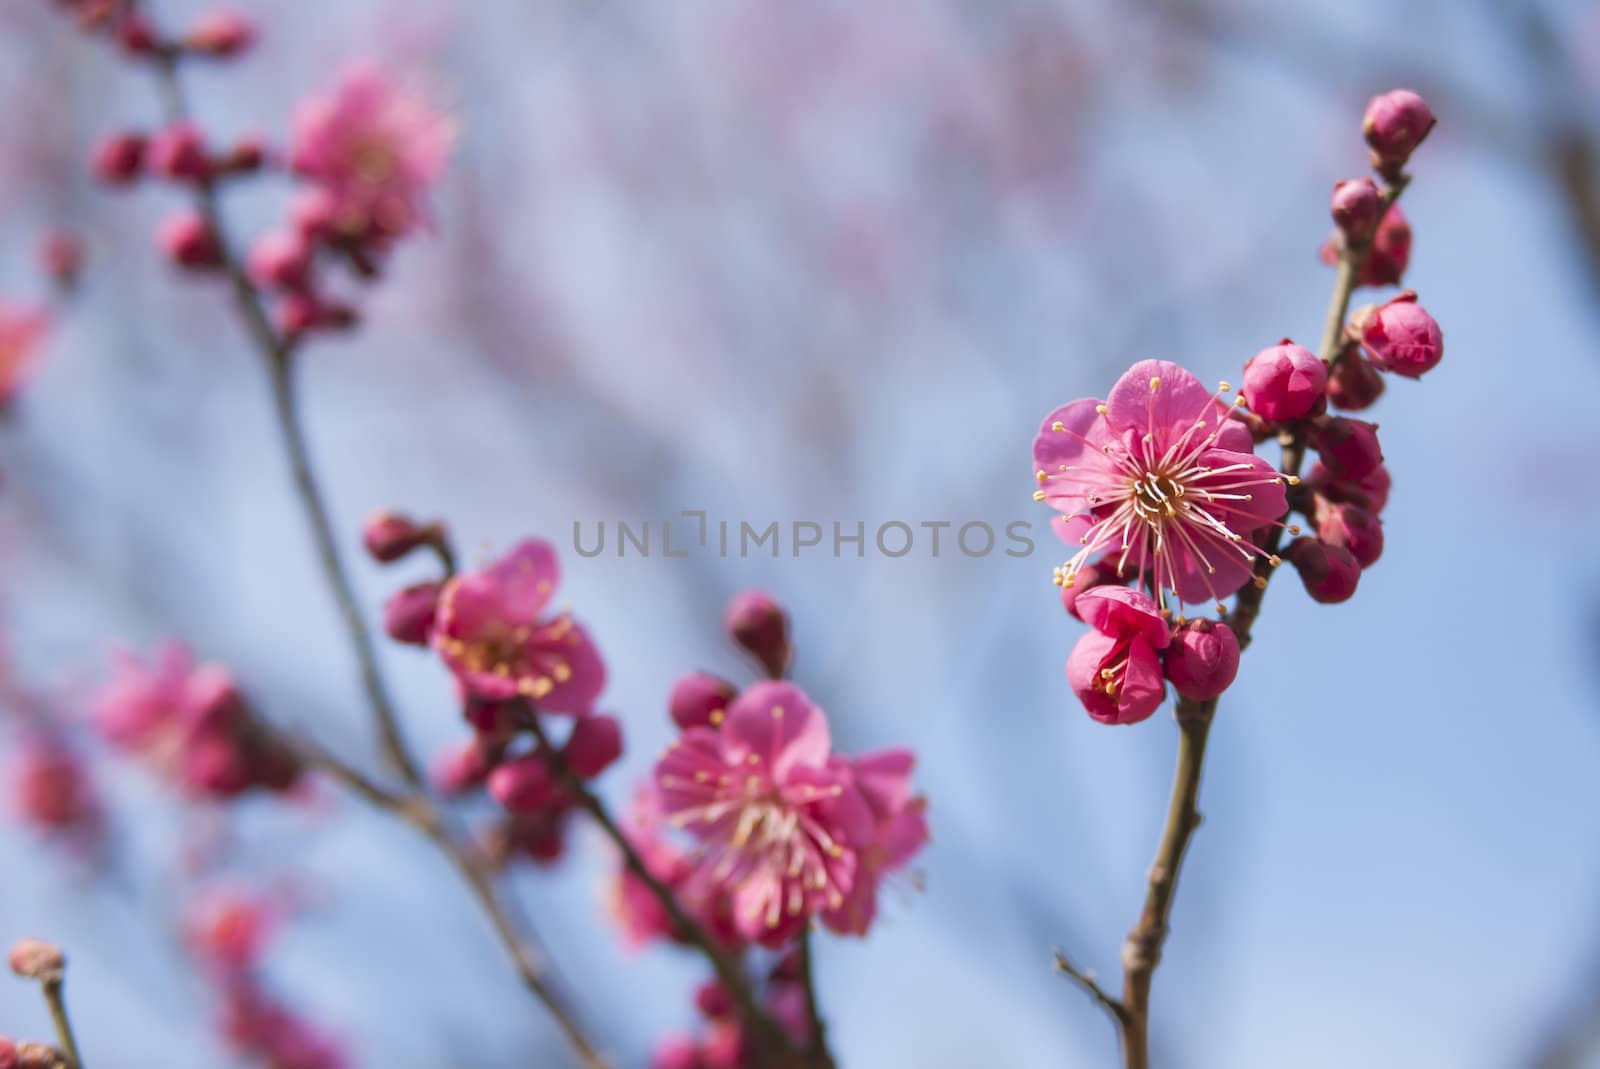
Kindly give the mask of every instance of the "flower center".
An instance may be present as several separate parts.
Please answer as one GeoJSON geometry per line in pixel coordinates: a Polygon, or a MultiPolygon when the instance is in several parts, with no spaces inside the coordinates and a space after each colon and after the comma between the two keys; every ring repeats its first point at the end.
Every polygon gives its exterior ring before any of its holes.
{"type": "Polygon", "coordinates": [[[1156,525],[1165,519],[1174,517],[1182,504],[1185,488],[1178,480],[1163,472],[1153,471],[1143,474],[1131,483],[1130,505],[1135,515],[1148,524],[1156,525]]]}
{"type": "Polygon", "coordinates": [[[475,673],[490,673],[503,677],[508,677],[526,667],[525,648],[531,632],[527,627],[509,628],[502,626],[492,626],[462,645],[459,655],[468,670],[475,673]]]}

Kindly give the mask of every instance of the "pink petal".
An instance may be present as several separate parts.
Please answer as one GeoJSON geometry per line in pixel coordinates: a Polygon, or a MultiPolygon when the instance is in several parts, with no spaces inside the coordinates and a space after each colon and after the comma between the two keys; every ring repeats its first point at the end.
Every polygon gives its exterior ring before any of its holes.
{"type": "Polygon", "coordinates": [[[1118,379],[1107,398],[1107,419],[1112,430],[1132,432],[1139,436],[1151,431],[1157,434],[1157,444],[1163,447],[1171,439],[1163,437],[1163,432],[1182,434],[1190,425],[1203,418],[1216,419],[1218,406],[1212,404],[1213,392],[1188,370],[1172,362],[1159,360],[1147,360],[1136,363],[1118,379]],[[1160,380],[1153,390],[1151,380],[1160,380]]]}
{"type": "Polygon", "coordinates": [[[1102,482],[1115,479],[1115,466],[1106,456],[1101,447],[1114,441],[1105,421],[1097,411],[1100,402],[1092,398],[1078,400],[1058,408],[1045,417],[1033,445],[1034,472],[1044,471],[1048,478],[1040,485],[1052,507],[1066,513],[1078,512],[1088,507],[1087,494],[1102,482]],[[1055,423],[1062,424],[1062,430],[1054,430],[1055,423]],[[1063,472],[1062,467],[1076,469],[1063,472]]]}
{"type": "Polygon", "coordinates": [[[748,688],[730,706],[722,731],[727,740],[740,744],[757,757],[776,781],[783,782],[796,767],[803,766],[819,769],[826,767],[831,747],[831,738],[825,716],[796,685],[779,681],[762,681],[748,688]]]}
{"type": "Polygon", "coordinates": [[[529,640],[529,662],[538,665],[553,687],[535,702],[541,710],[581,716],[590,711],[604,688],[607,678],[606,668],[597,648],[583,627],[564,615],[536,629],[529,640]]]}
{"type": "Polygon", "coordinates": [[[519,544],[492,566],[485,574],[500,587],[505,619],[514,625],[531,623],[539,617],[550,600],[560,580],[559,564],[553,547],[543,540],[531,539],[519,544]]]}
{"type": "Polygon", "coordinates": [[[1141,636],[1155,648],[1164,648],[1170,640],[1170,626],[1150,597],[1140,591],[1112,585],[1093,587],[1079,595],[1075,603],[1080,617],[1096,630],[1115,637],[1141,636]]]}

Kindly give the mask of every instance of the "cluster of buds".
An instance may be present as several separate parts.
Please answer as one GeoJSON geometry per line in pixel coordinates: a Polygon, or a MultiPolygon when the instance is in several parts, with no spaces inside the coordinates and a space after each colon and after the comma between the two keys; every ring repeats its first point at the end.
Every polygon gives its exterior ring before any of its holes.
{"type": "MultiPolygon", "coordinates": [[[[342,265],[359,280],[375,278],[396,241],[427,222],[426,193],[442,172],[454,138],[454,122],[369,63],[351,67],[330,93],[305,99],[296,111],[285,157],[290,172],[303,182],[282,228],[261,235],[251,244],[242,271],[263,295],[271,294],[278,329],[287,344],[313,332],[346,329],[358,321],[354,305],[330,295],[321,277],[323,264],[342,265]]],[[[275,159],[262,138],[248,135],[224,149],[215,148],[197,123],[179,119],[156,131],[121,130],[104,137],[93,150],[91,164],[95,176],[108,186],[127,187],[148,176],[199,190],[194,207],[163,220],[156,240],[165,257],[180,268],[204,273],[236,268],[218,228],[216,190],[228,179],[261,171],[275,159]]],[[[100,6],[81,0],[74,5],[82,26],[109,35],[129,57],[171,69],[187,58],[229,59],[245,53],[256,38],[253,24],[226,10],[203,13],[181,36],[162,36],[144,14],[129,5],[100,6]]]]}
{"type": "MultiPolygon", "coordinates": [[[[59,988],[65,973],[65,958],[59,947],[36,938],[24,938],[14,945],[9,954],[9,964],[12,971],[19,978],[59,988]]],[[[76,1069],[61,1050],[50,1044],[39,1042],[17,1043],[6,1036],[0,1036],[0,1069],[76,1069]]]]}
{"type": "Polygon", "coordinates": [[[94,695],[93,720],[98,732],[117,749],[145,759],[189,793],[206,798],[233,799],[255,788],[283,794],[296,786],[305,768],[298,754],[254,715],[227,668],[213,664],[197,665],[187,647],[177,642],[167,644],[148,664],[121,650],[114,657],[112,678],[94,695]]]}
{"type": "MultiPolygon", "coordinates": [[[[737,1014],[734,1000],[719,982],[712,980],[700,985],[695,994],[695,1005],[702,1022],[702,1031],[697,1036],[677,1035],[665,1037],[656,1044],[650,1064],[651,1069],[756,1069],[757,1046],[737,1014]]],[[[790,951],[779,958],[768,973],[760,994],[766,1009],[792,1042],[801,1047],[810,1039],[811,1027],[798,952],[790,951]]]]}
{"type": "Polygon", "coordinates": [[[343,1069],[347,1062],[341,1048],[314,1025],[271,994],[260,977],[260,966],[284,912],[279,904],[251,894],[234,891],[218,891],[196,901],[187,912],[183,924],[186,945],[222,993],[219,1028],[230,1047],[240,1057],[268,1066],[298,1069],[343,1069]]]}
{"type": "Polygon", "coordinates": [[[1083,591],[1076,599],[1073,612],[1092,629],[1081,638],[1069,656],[1066,669],[1069,682],[1091,718],[1106,724],[1134,724],[1150,717],[1164,700],[1168,681],[1185,699],[1206,700],[1219,696],[1233,681],[1239,669],[1240,645],[1228,624],[1204,618],[1174,620],[1146,593],[1104,583],[1083,591]]]}

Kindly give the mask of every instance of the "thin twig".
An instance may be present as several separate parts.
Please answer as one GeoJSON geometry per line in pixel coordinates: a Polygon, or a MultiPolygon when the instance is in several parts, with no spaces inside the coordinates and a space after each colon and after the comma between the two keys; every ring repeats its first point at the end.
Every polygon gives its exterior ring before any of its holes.
{"type": "Polygon", "coordinates": [[[1062,950],[1056,949],[1053,953],[1054,965],[1057,971],[1071,979],[1107,1011],[1113,1022],[1120,1028],[1126,1012],[1119,999],[1107,992],[1098,982],[1094,974],[1080,969],[1073,965],[1062,950]]]}
{"type": "Polygon", "coordinates": [[[57,1037],[59,1048],[66,1060],[66,1069],[83,1069],[83,1063],[70,1022],[64,999],[64,977],[58,974],[41,980],[41,989],[49,1011],[57,1037]]]}
{"type": "Polygon", "coordinates": [[[826,1022],[821,1012],[814,975],[814,966],[811,928],[807,927],[801,934],[798,947],[800,974],[809,1031],[806,1056],[820,1069],[831,1069],[835,1064],[828,1045],[826,1022]]]}

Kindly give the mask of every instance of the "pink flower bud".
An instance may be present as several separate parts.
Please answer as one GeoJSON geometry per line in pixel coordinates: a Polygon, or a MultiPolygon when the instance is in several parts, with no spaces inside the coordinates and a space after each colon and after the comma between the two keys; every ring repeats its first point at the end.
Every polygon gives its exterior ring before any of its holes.
{"type": "Polygon", "coordinates": [[[297,232],[271,231],[258,238],[252,246],[247,257],[247,269],[252,279],[260,285],[285,290],[303,290],[309,288],[312,257],[312,246],[297,232]]]}
{"type": "Polygon", "coordinates": [[[1311,487],[1318,495],[1331,501],[1356,504],[1376,514],[1386,506],[1392,485],[1392,479],[1385,466],[1380,465],[1367,475],[1357,479],[1337,478],[1325,464],[1319,462],[1313,468],[1308,480],[1311,487]]]}
{"type": "Polygon", "coordinates": [[[39,253],[40,265],[46,275],[64,291],[70,291],[75,287],[82,270],[84,252],[82,240],[75,234],[63,229],[51,229],[41,242],[39,253]]]}
{"type": "Polygon", "coordinates": [[[710,1019],[725,1018],[731,1016],[735,1010],[734,1001],[726,988],[718,980],[707,980],[695,992],[695,1004],[701,1014],[710,1019]]]}
{"type": "Polygon", "coordinates": [[[1296,568],[1309,595],[1320,603],[1338,603],[1349,599],[1355,593],[1361,572],[1360,565],[1348,550],[1305,536],[1294,540],[1285,552],[1285,556],[1296,568]]]}
{"type": "Polygon", "coordinates": [[[582,779],[590,779],[597,776],[618,759],[623,753],[623,740],[620,724],[616,718],[608,715],[589,715],[576,720],[562,754],[569,768],[582,779]]]}
{"type": "Polygon", "coordinates": [[[669,699],[669,715],[679,727],[686,730],[695,726],[720,727],[729,703],[737,696],[737,688],[732,684],[705,672],[695,672],[680,679],[674,686],[669,699]]]}
{"type": "Polygon", "coordinates": [[[1382,395],[1385,385],[1382,376],[1367,358],[1352,347],[1335,366],[1328,379],[1327,395],[1330,405],[1348,411],[1359,411],[1371,406],[1382,395]]]}
{"type": "Polygon", "coordinates": [[[221,247],[206,221],[197,212],[185,211],[162,221],[157,234],[158,246],[164,255],[175,264],[186,269],[201,271],[217,269],[222,263],[221,247]]]}
{"type": "Polygon", "coordinates": [[[355,308],[345,304],[326,301],[310,291],[289,292],[280,303],[276,318],[280,332],[290,339],[298,339],[315,330],[340,330],[352,328],[359,319],[355,308]]]}
{"type": "Polygon", "coordinates": [[[41,981],[59,978],[65,969],[65,959],[59,947],[35,938],[22,938],[10,949],[9,962],[12,971],[20,978],[41,981]]]}
{"type": "Polygon", "coordinates": [[[1381,557],[1384,543],[1384,535],[1381,522],[1375,514],[1356,504],[1331,502],[1319,496],[1317,500],[1318,537],[1327,544],[1347,549],[1363,569],[1369,567],[1381,557]]]}
{"type": "Polygon", "coordinates": [[[146,146],[146,161],[151,172],[159,176],[179,181],[198,182],[209,178],[213,171],[201,131],[193,123],[181,122],[172,125],[154,135],[146,146]]]}
{"type": "Polygon", "coordinates": [[[1355,323],[1363,346],[1377,365],[1404,377],[1418,378],[1438,364],[1443,356],[1442,331],[1432,316],[1416,303],[1416,292],[1407,290],[1383,305],[1359,312],[1355,323]]]}
{"type": "Polygon", "coordinates": [[[543,757],[536,753],[522,756],[499,766],[490,773],[487,781],[488,791],[493,798],[509,811],[516,813],[533,812],[546,806],[555,798],[555,790],[548,766],[543,757]]]}
{"type": "Polygon", "coordinates": [[[246,174],[258,171],[265,165],[268,154],[266,144],[260,136],[251,135],[240,139],[226,155],[213,163],[214,170],[219,173],[230,174],[246,174]]]}
{"type": "Polygon", "coordinates": [[[1331,199],[1330,210],[1335,223],[1348,241],[1363,242],[1372,235],[1376,228],[1381,207],[1382,196],[1377,186],[1369,177],[1341,181],[1335,185],[1331,199]]]}
{"type": "Polygon", "coordinates": [[[135,12],[130,12],[121,19],[116,28],[118,42],[128,54],[140,56],[153,54],[159,50],[161,46],[150,23],[142,16],[135,12]]]}
{"type": "Polygon", "coordinates": [[[403,515],[387,511],[380,511],[369,518],[363,530],[363,543],[369,555],[378,563],[391,563],[401,559],[418,549],[434,542],[442,534],[438,524],[423,524],[403,515]]]}
{"type": "Polygon", "coordinates": [[[1333,416],[1323,419],[1314,424],[1308,436],[1309,444],[1318,451],[1324,464],[1336,478],[1345,480],[1358,479],[1370,473],[1382,463],[1383,456],[1375,424],[1346,417],[1333,416]]]}
{"type": "Polygon", "coordinates": [[[1380,223],[1367,254],[1359,284],[1370,287],[1399,284],[1408,265],[1412,242],[1412,232],[1406,217],[1398,205],[1391,206],[1380,223]]]}
{"type": "Polygon", "coordinates": [[[183,39],[183,45],[188,51],[219,57],[230,57],[240,54],[254,43],[256,32],[253,23],[238,13],[222,9],[215,9],[202,14],[183,39]]]}
{"type": "Polygon", "coordinates": [[[6,1037],[0,1035],[0,1069],[16,1069],[18,1062],[18,1054],[16,1046],[13,1041],[6,1037]]]}
{"type": "Polygon", "coordinates": [[[385,633],[396,642],[426,647],[434,621],[441,584],[437,582],[425,582],[407,587],[390,596],[384,605],[383,622],[385,633]]]}
{"type": "Polygon", "coordinates": [[[1323,399],[1327,376],[1326,367],[1318,357],[1308,350],[1286,339],[1279,344],[1263,350],[1249,360],[1244,367],[1242,393],[1251,410],[1266,419],[1281,422],[1304,418],[1323,399]]]}
{"type": "Polygon", "coordinates": [[[337,199],[331,191],[320,186],[304,190],[297,195],[290,205],[289,216],[292,226],[309,240],[324,240],[335,231],[338,212],[337,199]]]}
{"type": "Polygon", "coordinates": [[[1373,167],[1390,179],[1397,177],[1412,153],[1424,140],[1436,122],[1430,108],[1420,95],[1410,90],[1398,89],[1375,97],[1369,102],[1362,122],[1362,131],[1372,151],[1373,167]]]}
{"type": "Polygon", "coordinates": [[[729,603],[725,616],[725,627],[732,640],[762,665],[769,677],[776,679],[784,675],[791,657],[788,620],[784,611],[770,594],[759,590],[749,590],[736,595],[729,603]]]}
{"type": "Polygon", "coordinates": [[[1237,676],[1240,659],[1240,648],[1234,632],[1225,624],[1201,618],[1189,621],[1176,631],[1166,651],[1164,663],[1166,676],[1180,695],[1191,700],[1209,700],[1222,694],[1237,676]]]}
{"type": "Polygon", "coordinates": [[[128,132],[121,132],[106,136],[95,145],[91,160],[91,170],[98,180],[108,185],[121,186],[133,183],[142,173],[147,141],[142,135],[128,132]]]}

